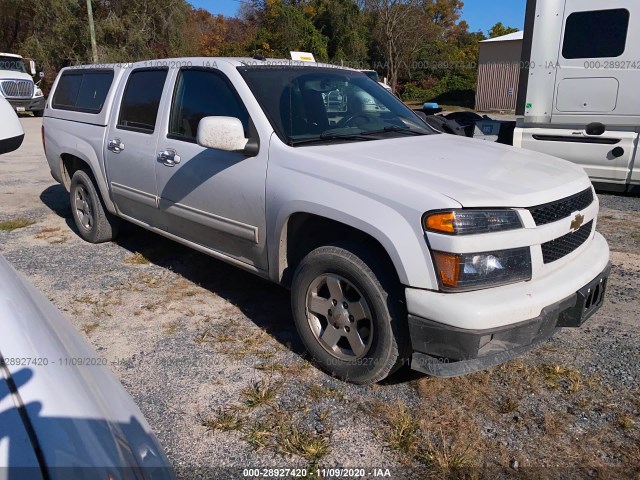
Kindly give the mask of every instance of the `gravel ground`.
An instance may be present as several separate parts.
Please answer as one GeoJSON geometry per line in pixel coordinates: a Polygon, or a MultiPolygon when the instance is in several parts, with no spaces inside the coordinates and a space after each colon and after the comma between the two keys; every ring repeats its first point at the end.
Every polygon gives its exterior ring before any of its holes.
{"type": "Polygon", "coordinates": [[[18,152],[0,157],[0,221],[29,219],[32,224],[10,231],[0,231],[0,253],[53,301],[110,364],[150,422],[181,478],[243,478],[243,467],[304,468],[364,468],[365,477],[373,477],[373,468],[389,469],[392,478],[462,477],[481,478],[640,478],[640,399],[638,383],[640,335],[638,329],[640,270],[640,198],[602,195],[599,229],[610,242],[613,267],[606,304],[582,329],[565,329],[539,349],[509,364],[462,378],[443,380],[403,371],[382,385],[361,387],[345,384],[323,374],[308,362],[292,324],[288,292],[251,275],[130,225],[115,242],[99,245],[84,243],[74,231],[66,191],[51,179],[40,143],[40,119],[22,118],[27,140],[18,152]]]}

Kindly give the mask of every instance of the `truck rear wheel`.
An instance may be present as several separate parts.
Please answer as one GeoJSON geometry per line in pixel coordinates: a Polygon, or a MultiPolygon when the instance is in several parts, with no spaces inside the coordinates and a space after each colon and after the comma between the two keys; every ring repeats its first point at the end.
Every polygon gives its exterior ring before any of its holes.
{"type": "Polygon", "coordinates": [[[352,244],[317,247],[301,261],[294,275],[292,289],[292,309],[297,330],[304,344],[321,368],[338,378],[357,384],[371,384],[381,381],[402,365],[402,355],[407,355],[408,341],[404,311],[398,299],[399,285],[393,278],[368,251],[352,244]]]}
{"type": "Polygon", "coordinates": [[[73,174],[70,189],[70,197],[72,214],[80,235],[85,240],[91,243],[100,243],[113,240],[117,236],[120,220],[116,217],[107,211],[99,194],[92,177],[87,171],[79,170],[73,174]]]}

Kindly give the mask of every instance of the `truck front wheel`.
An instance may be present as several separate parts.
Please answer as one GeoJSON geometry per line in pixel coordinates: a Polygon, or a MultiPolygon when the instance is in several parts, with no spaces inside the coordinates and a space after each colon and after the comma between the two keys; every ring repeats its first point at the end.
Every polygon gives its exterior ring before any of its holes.
{"type": "Polygon", "coordinates": [[[83,170],[79,170],[74,173],[71,181],[70,194],[71,208],[74,220],[80,235],[83,239],[91,243],[100,243],[110,241],[116,237],[120,223],[119,219],[107,211],[98,192],[92,177],[89,173],[83,170]]]}
{"type": "Polygon", "coordinates": [[[297,330],[304,344],[321,368],[341,379],[357,384],[371,384],[381,381],[402,365],[403,355],[407,355],[408,339],[404,310],[399,299],[400,285],[371,252],[356,245],[336,244],[315,249],[304,258],[295,271],[292,287],[292,309],[297,330]]]}

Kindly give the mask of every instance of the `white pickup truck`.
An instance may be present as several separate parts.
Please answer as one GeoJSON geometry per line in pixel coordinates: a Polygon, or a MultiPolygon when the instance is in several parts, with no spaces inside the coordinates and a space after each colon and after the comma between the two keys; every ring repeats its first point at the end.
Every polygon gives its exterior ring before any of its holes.
{"type": "Polygon", "coordinates": [[[588,177],[579,166],[541,154],[437,133],[394,97],[361,72],[327,65],[257,59],[187,58],[122,65],[63,69],[56,80],[45,111],[43,138],[52,176],[69,190],[72,211],[80,236],[93,243],[113,240],[121,218],[290,288],[293,316],[299,335],[319,366],[341,378],[361,385],[379,381],[404,364],[434,376],[456,376],[495,365],[535,347],[562,327],[578,327],[602,305],[609,271],[609,251],[605,239],[595,231],[599,204],[588,177]],[[341,98],[346,108],[328,108],[328,101],[341,98]],[[379,109],[366,108],[361,98],[373,98],[379,109]]]}

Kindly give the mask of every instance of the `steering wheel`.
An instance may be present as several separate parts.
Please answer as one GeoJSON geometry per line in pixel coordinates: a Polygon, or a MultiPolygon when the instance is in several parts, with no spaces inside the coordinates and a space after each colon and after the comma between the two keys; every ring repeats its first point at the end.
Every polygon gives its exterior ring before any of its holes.
{"type": "Polygon", "coordinates": [[[360,113],[361,114],[355,114],[345,117],[338,122],[336,126],[338,128],[347,127],[354,120],[358,118],[362,118],[366,120],[366,123],[370,123],[372,120],[371,116],[369,115],[364,114],[360,113]]]}

